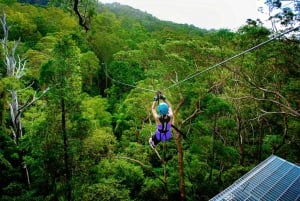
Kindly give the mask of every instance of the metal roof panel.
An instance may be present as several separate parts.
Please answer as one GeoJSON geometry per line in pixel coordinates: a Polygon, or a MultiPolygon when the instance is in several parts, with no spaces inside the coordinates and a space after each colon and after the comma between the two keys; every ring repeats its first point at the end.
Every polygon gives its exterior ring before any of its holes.
{"type": "Polygon", "coordinates": [[[246,200],[250,201],[265,200],[300,201],[300,167],[281,158],[272,154],[270,157],[263,161],[254,168],[239,179],[230,186],[211,199],[209,201],[220,201],[231,200],[242,201],[246,200]]]}

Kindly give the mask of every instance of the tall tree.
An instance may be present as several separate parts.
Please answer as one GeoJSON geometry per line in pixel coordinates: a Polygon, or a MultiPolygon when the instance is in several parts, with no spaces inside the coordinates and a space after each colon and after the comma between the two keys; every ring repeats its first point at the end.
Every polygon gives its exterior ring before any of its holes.
{"type": "MultiPolygon", "coordinates": [[[[40,75],[41,83],[43,83],[51,88],[48,97],[47,102],[49,106],[48,115],[49,122],[52,122],[47,129],[50,133],[54,141],[58,146],[57,155],[52,156],[57,158],[57,162],[62,161],[63,168],[62,169],[63,173],[59,175],[53,174],[52,177],[55,181],[57,176],[64,177],[59,179],[64,185],[66,194],[64,199],[72,200],[72,188],[71,184],[72,174],[72,160],[73,156],[71,151],[72,147],[70,142],[70,138],[75,137],[80,130],[73,130],[72,128],[78,120],[78,114],[80,117],[80,106],[81,80],[79,64],[80,51],[73,40],[69,37],[65,36],[58,42],[53,50],[53,54],[52,58],[42,66],[40,75]]],[[[62,196],[58,194],[57,196],[62,196]]]]}

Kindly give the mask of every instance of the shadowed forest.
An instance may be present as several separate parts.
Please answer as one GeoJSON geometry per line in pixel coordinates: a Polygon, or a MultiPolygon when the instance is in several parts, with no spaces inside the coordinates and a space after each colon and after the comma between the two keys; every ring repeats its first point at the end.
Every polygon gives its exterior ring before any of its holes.
{"type": "Polygon", "coordinates": [[[167,200],[206,201],[219,193],[270,155],[275,154],[293,163],[300,164],[300,53],[299,32],[297,28],[290,29],[291,22],[297,22],[289,13],[278,17],[286,32],[275,31],[265,27],[258,19],[250,19],[236,31],[224,29],[216,30],[207,30],[188,25],[159,20],[150,14],[119,4],[105,4],[88,1],[22,2],[0,0],[1,13],[0,84],[0,201],[105,201],[148,201],[167,200]],[[157,91],[161,91],[172,105],[176,127],[180,130],[172,129],[173,136],[170,141],[160,143],[154,152],[147,141],[157,127],[152,115],[151,106],[157,91]]]}

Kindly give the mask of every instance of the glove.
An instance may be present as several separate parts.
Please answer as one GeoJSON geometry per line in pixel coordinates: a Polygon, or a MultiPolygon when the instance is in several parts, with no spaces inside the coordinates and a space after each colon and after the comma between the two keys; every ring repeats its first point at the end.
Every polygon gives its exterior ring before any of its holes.
{"type": "Polygon", "coordinates": [[[156,95],[153,99],[153,101],[158,101],[159,99],[156,95]]]}
{"type": "Polygon", "coordinates": [[[164,95],[160,95],[160,99],[163,100],[167,99],[166,98],[164,95]]]}

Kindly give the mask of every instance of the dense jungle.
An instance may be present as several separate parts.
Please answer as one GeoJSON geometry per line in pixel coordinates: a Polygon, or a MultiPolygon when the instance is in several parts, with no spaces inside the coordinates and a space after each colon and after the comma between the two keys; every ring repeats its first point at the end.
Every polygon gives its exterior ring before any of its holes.
{"type": "MultiPolygon", "coordinates": [[[[300,164],[300,53],[299,30],[295,29],[272,39],[277,33],[266,27],[257,19],[249,19],[236,31],[224,29],[208,30],[189,25],[163,21],[145,12],[120,4],[106,4],[90,1],[20,2],[13,0],[1,0],[0,90],[0,201],[120,201],[131,200],[140,201],[169,200],[206,201],[216,195],[272,154],[296,164],[300,164]],[[148,140],[157,127],[151,113],[151,106],[157,91],[161,91],[172,105],[176,129],[172,129],[172,140],[158,144],[155,152],[149,145],[148,140]]],[[[287,28],[292,19],[281,15],[282,26],[287,28]]]]}

